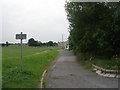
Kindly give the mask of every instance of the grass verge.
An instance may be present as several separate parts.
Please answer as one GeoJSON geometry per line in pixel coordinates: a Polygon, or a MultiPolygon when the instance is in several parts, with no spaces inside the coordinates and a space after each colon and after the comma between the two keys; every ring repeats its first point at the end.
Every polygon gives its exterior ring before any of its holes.
{"type": "Polygon", "coordinates": [[[3,54],[2,61],[3,61],[2,64],[3,64],[2,69],[2,79],[3,79],[2,83],[2,87],[5,88],[40,88],[38,87],[40,83],[40,79],[44,70],[45,70],[51,61],[54,60],[54,59],[58,53],[58,51],[57,50],[61,48],[55,47],[32,47],[24,46],[23,49],[23,70],[24,71],[20,72],[19,55],[19,47],[17,46],[12,46],[8,47],[3,47],[2,50],[2,56],[3,54]]]}
{"type": "Polygon", "coordinates": [[[91,64],[94,64],[98,66],[106,69],[119,70],[120,68],[120,58],[115,59],[117,58],[105,59],[103,59],[95,57],[90,56],[86,54],[77,54],[77,56],[79,60],[84,67],[93,71],[91,68],[91,64]]]}

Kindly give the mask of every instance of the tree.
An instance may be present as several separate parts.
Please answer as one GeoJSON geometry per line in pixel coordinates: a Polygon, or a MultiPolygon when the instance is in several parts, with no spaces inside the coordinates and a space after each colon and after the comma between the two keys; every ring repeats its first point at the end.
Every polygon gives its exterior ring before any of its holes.
{"type": "Polygon", "coordinates": [[[2,47],[6,46],[4,45],[6,44],[2,43],[2,47]]]}
{"type": "Polygon", "coordinates": [[[48,43],[47,41],[47,46],[54,46],[54,45],[53,41],[49,41],[48,43]]]}
{"type": "Polygon", "coordinates": [[[120,8],[119,3],[107,3],[101,2],[93,3],[73,2],[66,2],[65,8],[67,13],[67,17],[69,22],[70,35],[69,38],[70,48],[74,50],[74,52],[79,53],[87,53],[98,56],[99,55],[107,57],[111,57],[115,54],[120,54],[120,37],[119,39],[120,31],[120,26],[118,22],[120,21],[120,8]]]}
{"type": "Polygon", "coordinates": [[[43,43],[40,41],[36,41],[32,38],[31,37],[28,41],[28,45],[31,46],[57,46],[57,43],[54,42],[53,44],[53,41],[48,41],[50,42],[43,43]]]}
{"type": "Polygon", "coordinates": [[[42,43],[42,46],[47,46],[46,43],[42,43]]]}
{"type": "Polygon", "coordinates": [[[42,46],[42,42],[39,41],[38,44],[38,46],[42,46]]]}
{"type": "Polygon", "coordinates": [[[55,47],[56,46],[59,45],[55,42],[53,43],[55,47]]]}
{"type": "Polygon", "coordinates": [[[9,45],[8,41],[7,43],[6,41],[6,47],[10,46],[9,45]]]}
{"type": "Polygon", "coordinates": [[[38,41],[36,41],[32,38],[30,38],[28,42],[28,45],[31,46],[38,46],[38,41]]]}

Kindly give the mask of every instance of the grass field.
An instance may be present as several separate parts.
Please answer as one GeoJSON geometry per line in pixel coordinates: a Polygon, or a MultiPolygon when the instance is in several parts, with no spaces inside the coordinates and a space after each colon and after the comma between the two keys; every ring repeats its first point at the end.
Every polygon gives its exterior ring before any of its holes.
{"type": "Polygon", "coordinates": [[[10,46],[8,47],[3,47],[2,50],[2,65],[3,63],[2,70],[2,77],[3,75],[2,79],[3,79],[2,83],[2,87],[5,88],[39,88],[40,83],[40,79],[43,72],[48,66],[53,59],[54,61],[54,59],[58,53],[57,50],[61,48],[55,47],[32,47],[24,46],[23,49],[23,70],[24,71],[20,72],[19,53],[20,49],[19,46],[10,46]]]}

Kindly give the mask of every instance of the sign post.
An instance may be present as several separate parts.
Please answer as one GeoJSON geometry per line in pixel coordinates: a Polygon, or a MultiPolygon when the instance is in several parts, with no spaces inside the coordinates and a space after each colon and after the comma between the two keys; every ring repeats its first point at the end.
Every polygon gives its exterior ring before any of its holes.
{"type": "Polygon", "coordinates": [[[22,71],[22,40],[25,39],[26,39],[26,34],[22,34],[22,31],[21,34],[16,34],[16,39],[20,39],[20,71],[22,71]]]}

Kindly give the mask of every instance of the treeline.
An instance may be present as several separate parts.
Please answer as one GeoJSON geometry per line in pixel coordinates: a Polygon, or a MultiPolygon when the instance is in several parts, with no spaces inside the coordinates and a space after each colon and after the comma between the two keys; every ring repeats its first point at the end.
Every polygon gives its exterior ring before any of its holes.
{"type": "MultiPolygon", "coordinates": [[[[58,44],[56,42],[50,41],[43,43],[41,41],[37,41],[32,38],[31,37],[28,41],[28,43],[23,43],[23,45],[33,46],[37,47],[35,46],[57,46],[58,44]]],[[[8,47],[10,45],[20,45],[20,43],[11,43],[5,42],[7,43],[1,43],[0,46],[4,47],[8,47]]]]}
{"type": "Polygon", "coordinates": [[[8,47],[9,45],[13,45],[13,43],[9,43],[7,42],[5,43],[0,43],[0,46],[4,47],[8,47]]]}
{"type": "Polygon", "coordinates": [[[66,10],[69,23],[70,34],[69,38],[70,48],[74,50],[75,53],[87,53],[96,56],[103,56],[109,58],[113,57],[115,55],[120,55],[120,1],[118,4],[117,2],[111,3],[105,2],[107,3],[101,2],[92,3],[74,2],[66,2],[65,8],[66,10]]]}
{"type": "Polygon", "coordinates": [[[57,46],[57,43],[54,42],[53,44],[53,41],[45,42],[47,43],[42,43],[41,41],[37,41],[32,38],[31,37],[28,41],[28,45],[31,46],[57,46]]]}
{"type": "MultiPolygon", "coordinates": [[[[0,43],[0,46],[5,47],[11,46],[14,45],[20,45],[20,43],[11,43],[5,42],[7,43],[0,43]]],[[[24,45],[29,45],[26,43],[21,43],[24,45]]]]}

